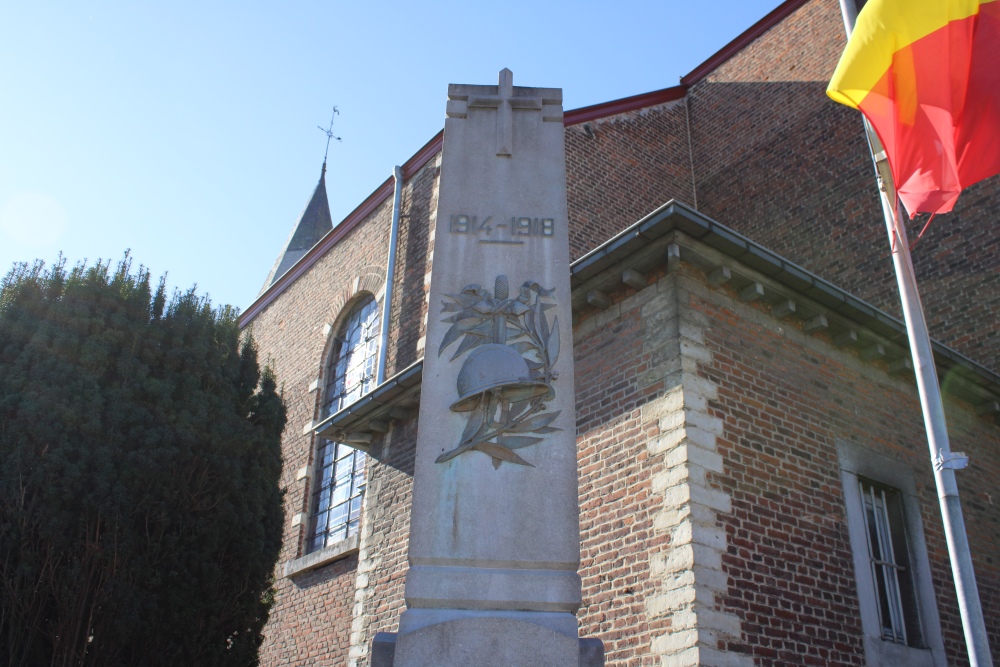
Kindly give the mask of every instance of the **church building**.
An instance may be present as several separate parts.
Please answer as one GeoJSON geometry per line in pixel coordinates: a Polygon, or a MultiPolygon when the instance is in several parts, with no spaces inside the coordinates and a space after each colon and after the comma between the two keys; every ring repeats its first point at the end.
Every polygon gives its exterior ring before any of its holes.
{"type": "MultiPolygon", "coordinates": [[[[838,0],[787,0],[671,87],[564,112],[580,517],[582,602],[577,614],[581,637],[600,638],[608,666],[968,665],[965,640],[891,257],[860,113],[832,102],[824,92],[846,42],[838,0]]],[[[369,667],[376,633],[395,632],[404,603],[411,496],[427,322],[441,307],[428,301],[435,234],[459,223],[468,234],[500,233],[487,225],[436,219],[443,132],[432,138],[344,219],[334,225],[326,198],[325,169],[256,301],[240,317],[282,385],[289,419],[283,439],[286,526],[260,664],[369,667]]],[[[953,450],[969,456],[969,466],[956,474],[990,645],[1000,655],[1000,176],[967,188],[952,213],[935,219],[912,252],[931,335],[953,450]]],[[[524,234],[545,234],[546,220],[525,218],[524,234]]]]}

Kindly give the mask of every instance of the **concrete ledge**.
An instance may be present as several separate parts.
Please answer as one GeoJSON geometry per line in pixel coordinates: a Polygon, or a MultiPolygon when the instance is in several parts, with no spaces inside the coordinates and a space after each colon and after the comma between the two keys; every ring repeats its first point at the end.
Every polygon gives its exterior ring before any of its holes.
{"type": "Polygon", "coordinates": [[[285,563],[282,574],[286,578],[292,578],[296,576],[328,564],[334,561],[344,558],[357,552],[359,548],[359,534],[350,537],[321,549],[285,563]]]}

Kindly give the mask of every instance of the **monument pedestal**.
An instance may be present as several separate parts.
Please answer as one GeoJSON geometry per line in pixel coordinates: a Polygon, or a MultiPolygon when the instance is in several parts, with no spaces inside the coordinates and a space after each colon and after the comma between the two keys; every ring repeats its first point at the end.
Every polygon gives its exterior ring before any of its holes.
{"type": "Polygon", "coordinates": [[[539,666],[577,667],[581,655],[575,614],[580,604],[578,499],[564,138],[560,89],[513,87],[511,71],[504,69],[498,86],[450,85],[442,157],[416,454],[405,596],[408,608],[401,616],[392,663],[395,667],[539,666]]]}
{"type": "MultiPolygon", "coordinates": [[[[488,667],[534,667],[551,664],[566,664],[568,657],[563,654],[567,637],[554,637],[543,635],[538,630],[538,623],[527,622],[530,627],[522,628],[512,623],[510,627],[517,630],[511,638],[502,626],[490,628],[489,637],[480,637],[476,631],[468,631],[459,624],[463,619],[457,619],[454,625],[436,629],[433,634],[415,635],[410,649],[415,660],[422,660],[425,665],[438,665],[437,658],[441,656],[451,664],[461,664],[488,667]],[[474,646],[476,650],[485,645],[489,651],[487,658],[483,659],[470,651],[474,646]],[[511,639],[510,647],[492,646],[493,641],[499,642],[500,638],[511,639]],[[440,641],[449,645],[438,653],[429,650],[440,641]],[[551,645],[561,649],[558,656],[546,653],[551,645]],[[453,630],[460,636],[447,639],[453,630]],[[536,649],[535,643],[543,645],[536,649]]],[[[395,667],[396,633],[377,633],[373,641],[370,667],[395,667]]],[[[604,648],[601,640],[594,638],[580,638],[576,643],[576,662],[571,664],[581,667],[604,667],[604,648]]]]}
{"type": "Polygon", "coordinates": [[[547,619],[538,619],[535,612],[511,612],[507,615],[462,616],[407,632],[401,627],[397,647],[398,665],[459,665],[485,667],[537,667],[541,665],[577,665],[579,658],[579,641],[576,635],[575,618],[571,616],[574,628],[573,636],[558,632],[539,622],[547,619]]]}

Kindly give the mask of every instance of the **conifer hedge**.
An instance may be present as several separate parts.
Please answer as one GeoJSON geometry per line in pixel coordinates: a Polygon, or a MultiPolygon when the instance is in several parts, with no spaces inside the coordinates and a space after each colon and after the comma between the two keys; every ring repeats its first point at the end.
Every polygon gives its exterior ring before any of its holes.
{"type": "Polygon", "coordinates": [[[281,542],[282,518],[280,437],[286,413],[270,370],[260,371],[253,341],[240,335],[234,309],[216,309],[192,291],[167,297],[163,280],[152,290],[148,271],[132,272],[128,255],[113,272],[107,263],[66,271],[65,262],[16,266],[0,286],[0,664],[29,667],[48,665],[153,666],[254,665],[271,601],[271,577],[281,542]]]}

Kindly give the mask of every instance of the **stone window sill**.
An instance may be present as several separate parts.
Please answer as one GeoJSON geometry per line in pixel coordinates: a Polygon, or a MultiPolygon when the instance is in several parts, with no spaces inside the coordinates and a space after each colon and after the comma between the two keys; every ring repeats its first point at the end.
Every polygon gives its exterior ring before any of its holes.
{"type": "Polygon", "coordinates": [[[285,563],[283,575],[286,578],[292,578],[358,552],[359,544],[359,536],[356,534],[343,540],[311,553],[285,563]]]}
{"type": "Polygon", "coordinates": [[[903,665],[910,667],[934,667],[946,664],[942,656],[935,656],[931,649],[912,647],[891,642],[878,637],[865,636],[866,655],[869,663],[872,667],[903,665]]]}

